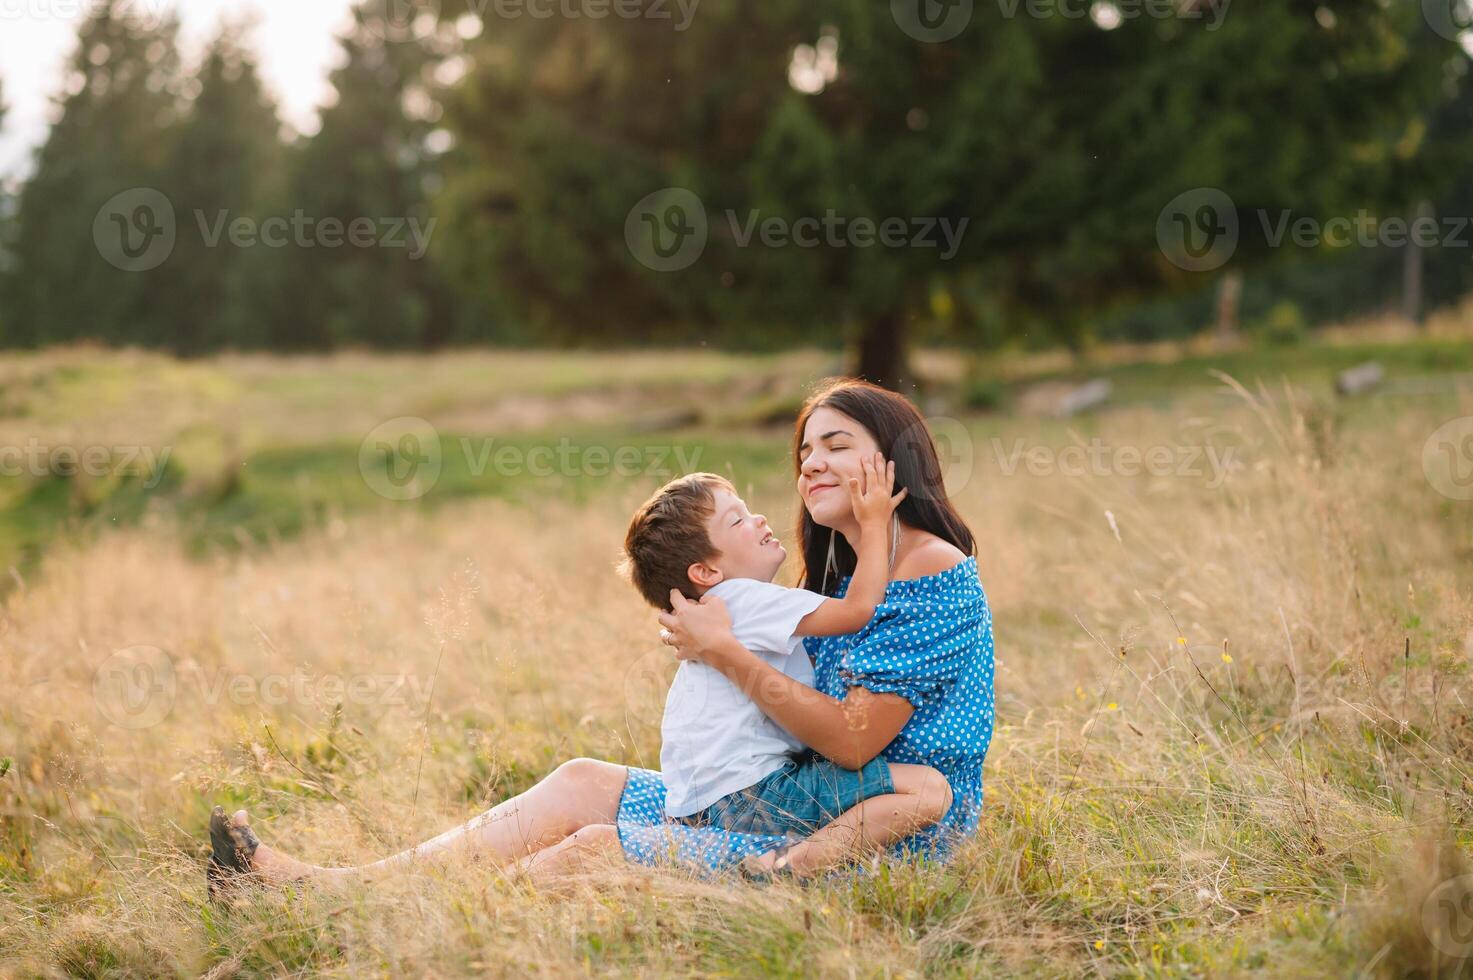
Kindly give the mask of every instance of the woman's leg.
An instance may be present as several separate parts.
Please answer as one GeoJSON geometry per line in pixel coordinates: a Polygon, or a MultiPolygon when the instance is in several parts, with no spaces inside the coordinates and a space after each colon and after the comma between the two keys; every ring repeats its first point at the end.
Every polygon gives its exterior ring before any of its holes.
{"type": "MultiPolygon", "coordinates": [[[[613,825],[627,777],[626,767],[591,759],[576,759],[566,762],[525,793],[501,803],[464,824],[408,850],[373,863],[353,868],[323,868],[298,861],[262,843],[251,857],[251,868],[269,883],[280,883],[305,877],[339,878],[361,874],[392,873],[410,869],[417,862],[445,860],[452,857],[489,860],[500,864],[516,860],[561,841],[588,825],[613,825]]],[[[248,822],[246,811],[239,811],[232,820],[240,826],[248,822]]]]}
{"type": "MultiPolygon", "coordinates": [[[[853,807],[803,841],[789,848],[786,853],[787,865],[798,877],[807,877],[841,864],[847,860],[883,849],[924,828],[939,822],[951,807],[952,795],[945,776],[930,766],[891,764],[890,769],[895,792],[870,798],[853,807]]],[[[768,872],[774,868],[776,854],[769,853],[750,858],[744,863],[751,871],[768,872]]]]}

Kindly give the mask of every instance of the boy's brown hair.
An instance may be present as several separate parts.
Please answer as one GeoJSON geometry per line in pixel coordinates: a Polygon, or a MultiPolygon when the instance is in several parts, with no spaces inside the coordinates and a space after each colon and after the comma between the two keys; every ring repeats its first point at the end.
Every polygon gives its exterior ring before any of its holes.
{"type": "Polygon", "coordinates": [[[671,610],[670,593],[673,588],[692,599],[698,598],[688,575],[689,565],[707,561],[720,554],[710,540],[706,526],[714,511],[714,490],[720,488],[735,494],[734,486],[723,477],[710,473],[694,473],[671,481],[661,488],[636,511],[628,528],[620,570],[651,605],[667,611],[671,610]]]}

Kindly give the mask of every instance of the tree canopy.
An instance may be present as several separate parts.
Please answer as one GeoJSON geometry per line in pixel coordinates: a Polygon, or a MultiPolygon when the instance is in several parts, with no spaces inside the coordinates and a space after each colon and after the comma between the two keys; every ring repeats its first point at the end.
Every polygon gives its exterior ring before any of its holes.
{"type": "MultiPolygon", "coordinates": [[[[1220,0],[1181,0],[1163,16],[1129,16],[1138,6],[1095,4],[1084,17],[1037,4],[956,5],[970,17],[942,32],[908,20],[901,0],[705,0],[696,8],[648,1],[603,18],[514,16],[502,7],[404,22],[392,0],[362,0],[316,134],[286,135],[258,79],[252,54],[227,29],[190,71],[181,67],[173,21],[145,25],[111,0],[82,24],[52,129],[9,219],[1,328],[6,344],[33,345],[86,337],[197,352],[228,347],[323,350],[344,344],[425,348],[449,342],[602,343],[710,341],[740,347],[848,343],[864,374],[895,384],[910,341],[940,337],[984,348],[1022,338],[1077,342],[1102,323],[1207,288],[1225,268],[1277,269],[1305,258],[1262,235],[1262,213],[1399,215],[1465,187],[1469,151],[1467,55],[1408,5],[1355,0],[1239,10],[1220,0]],[[1180,196],[1212,192],[1241,232],[1229,265],[1185,269],[1162,243],[1163,209],[1180,196]],[[163,196],[175,233],[165,261],[109,254],[129,232],[141,249],[159,202],[139,189],[163,196]]],[[[1295,280],[1307,290],[1348,265],[1312,262],[1295,280]]]]}

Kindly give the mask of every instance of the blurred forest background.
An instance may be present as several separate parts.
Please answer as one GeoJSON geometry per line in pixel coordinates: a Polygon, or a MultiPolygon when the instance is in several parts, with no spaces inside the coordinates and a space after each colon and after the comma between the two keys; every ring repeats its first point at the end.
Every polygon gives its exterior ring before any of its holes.
{"type": "Polygon", "coordinates": [[[107,0],[83,23],[50,133],[25,180],[0,198],[0,343],[13,349],[89,340],[197,355],[220,350],[434,349],[452,345],[702,344],[760,351],[803,344],[852,350],[863,373],[893,383],[915,345],[995,349],[1180,338],[1212,328],[1291,343],[1319,324],[1387,313],[1417,321],[1473,289],[1469,231],[1431,247],[1269,247],[1256,216],[1473,215],[1473,94],[1465,50],[1410,0],[1295,0],[1243,9],[1222,0],[1184,0],[1174,17],[1122,16],[1138,5],[1078,5],[1088,16],[1028,16],[1029,6],[977,3],[965,30],[947,43],[923,43],[898,28],[891,5],[868,0],[702,0],[688,18],[672,3],[663,17],[506,17],[493,5],[365,0],[356,10],[318,133],[308,138],[285,128],[259,79],[247,24],[227,24],[198,65],[183,63],[174,22],[107,0]],[[742,248],[720,214],[923,216],[969,222],[954,258],[926,248],[742,248]],[[412,219],[431,232],[423,258],[404,247],[208,247],[201,224],[301,214],[313,219],[412,219]],[[625,246],[624,223],[636,201],[670,185],[693,190],[713,218],[701,259],[675,273],[647,269],[625,246]],[[1224,267],[1193,273],[1171,263],[1157,242],[1157,219],[1172,197],[1201,186],[1222,189],[1237,206],[1244,240],[1224,267]],[[160,190],[177,213],[178,241],[166,263],[143,274],[100,261],[92,230],[105,201],[138,186],[160,190]]]}

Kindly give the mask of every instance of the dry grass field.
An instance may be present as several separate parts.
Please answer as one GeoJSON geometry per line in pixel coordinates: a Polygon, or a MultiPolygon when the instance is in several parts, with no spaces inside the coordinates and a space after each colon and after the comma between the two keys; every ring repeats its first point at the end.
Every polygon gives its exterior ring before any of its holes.
{"type": "Polygon", "coordinates": [[[541,888],[474,864],[344,891],[284,890],[226,912],[205,901],[202,840],[210,805],[248,806],[267,841],[322,864],[378,857],[470,817],[578,755],[655,766],[663,679],[671,673],[651,614],[612,569],[629,510],[661,480],[650,449],[699,451],[698,467],[731,472],[788,540],[795,503],[780,412],[829,366],[819,354],[776,358],[523,355],[295,362],[240,358],[182,364],[145,356],[66,351],[7,364],[4,439],[176,446],[168,477],[146,492],[122,477],[7,477],[0,539],[9,562],[0,640],[0,975],[801,975],[1454,976],[1473,970],[1473,503],[1440,493],[1424,468],[1424,444],[1446,420],[1473,415],[1473,385],[1339,402],[1304,378],[1212,380],[1066,422],[952,408],[935,426],[946,442],[952,491],[979,539],[979,568],[996,617],[998,709],[980,834],[947,867],[881,867],[862,877],[762,888],[670,870],[614,868],[541,888]],[[433,421],[445,450],[440,482],[416,500],[384,500],[358,466],[360,444],[377,423],[405,414],[433,421]],[[466,466],[460,434],[529,452],[565,440],[579,451],[572,471],[542,475],[466,466]],[[587,449],[638,447],[638,473],[605,475],[587,449]]]}

